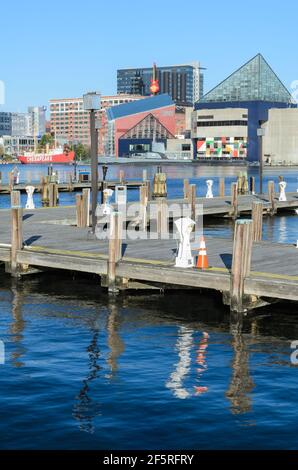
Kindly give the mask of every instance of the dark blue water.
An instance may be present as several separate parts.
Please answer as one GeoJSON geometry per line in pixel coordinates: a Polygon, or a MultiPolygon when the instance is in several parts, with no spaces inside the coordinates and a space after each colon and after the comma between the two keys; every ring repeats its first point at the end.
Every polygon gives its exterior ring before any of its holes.
{"type": "MultiPolygon", "coordinates": [[[[281,303],[258,310],[246,319],[242,328],[238,325],[231,326],[228,313],[217,294],[202,294],[198,292],[177,292],[133,295],[125,294],[114,300],[99,288],[99,278],[57,273],[28,276],[17,283],[0,271],[0,339],[5,343],[5,363],[1,365],[0,397],[1,401],[0,449],[293,449],[297,449],[297,397],[298,367],[291,364],[291,342],[298,339],[298,312],[296,303],[281,303]]],[[[220,169],[185,166],[181,168],[167,167],[169,191],[172,196],[182,195],[182,177],[191,177],[203,193],[206,178],[222,176],[234,180],[239,169],[220,169]]],[[[294,243],[298,237],[298,218],[293,214],[265,221],[264,233],[266,239],[294,243]]],[[[210,220],[205,227],[206,233],[231,235],[232,228],[229,222],[210,220]]],[[[291,190],[296,188],[297,173],[282,170],[291,190]]],[[[142,168],[124,166],[129,178],[141,177],[142,168]]],[[[279,171],[270,171],[265,178],[278,180],[279,171]]],[[[109,169],[111,180],[120,169],[109,169]]],[[[65,201],[73,202],[73,195],[65,194],[65,201]]]]}
{"type": "Polygon", "coordinates": [[[6,346],[6,364],[1,366],[0,394],[1,398],[0,445],[1,449],[91,449],[176,449],[183,448],[210,449],[297,448],[297,368],[290,364],[290,342],[298,337],[297,309],[289,305],[263,310],[261,316],[247,322],[241,334],[232,333],[219,298],[211,298],[198,294],[172,294],[147,297],[124,297],[114,301],[109,300],[92,279],[58,278],[54,276],[26,279],[17,287],[2,279],[0,286],[1,337],[6,346]]]}

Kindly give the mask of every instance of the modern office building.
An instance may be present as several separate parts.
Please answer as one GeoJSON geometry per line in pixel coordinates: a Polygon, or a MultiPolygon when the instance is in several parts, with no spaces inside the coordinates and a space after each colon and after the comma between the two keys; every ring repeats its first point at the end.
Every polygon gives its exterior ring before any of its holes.
{"type": "Polygon", "coordinates": [[[46,112],[47,108],[44,106],[31,106],[29,107],[28,108],[28,113],[31,117],[32,125],[32,134],[30,135],[35,135],[39,137],[40,137],[45,134],[46,130],[46,112]]]}
{"type": "MultiPolygon", "coordinates": [[[[55,133],[57,139],[74,144],[81,143],[85,145],[90,145],[90,129],[89,112],[84,111],[83,102],[83,97],[79,98],[72,98],[54,99],[50,100],[50,124],[51,132],[55,133]]],[[[101,96],[101,102],[102,110],[97,113],[97,121],[99,124],[99,154],[105,154],[107,145],[107,125],[106,110],[111,107],[141,99],[143,99],[143,96],[121,95],[122,96],[101,96]]]]}
{"type": "Polygon", "coordinates": [[[29,113],[19,113],[13,112],[12,114],[11,112],[12,124],[11,135],[14,136],[33,136],[32,115],[29,113]]]}
{"type": "MultiPolygon", "coordinates": [[[[157,77],[159,84],[160,94],[169,94],[176,104],[184,106],[191,106],[203,96],[204,76],[199,63],[195,62],[193,63],[170,66],[157,67],[157,77]]],[[[146,68],[130,68],[117,70],[117,94],[140,94],[144,96],[151,96],[150,88],[153,71],[152,67],[146,68]]]]}
{"type": "Polygon", "coordinates": [[[0,136],[9,135],[11,135],[12,129],[12,116],[10,112],[0,112],[0,136]]]}
{"type": "Polygon", "coordinates": [[[168,94],[162,94],[143,99],[138,101],[113,107],[107,110],[108,124],[108,139],[109,144],[108,155],[117,156],[127,156],[138,153],[143,153],[152,151],[152,144],[161,144],[165,148],[167,139],[175,139],[175,134],[176,123],[175,114],[175,104],[168,94]]]}
{"type": "Polygon", "coordinates": [[[234,158],[246,158],[250,161],[259,161],[259,146],[258,130],[268,119],[268,113],[270,109],[296,108],[291,95],[261,54],[258,54],[199,100],[196,104],[192,119],[192,136],[194,143],[195,157],[211,157],[218,156],[234,158]]]}

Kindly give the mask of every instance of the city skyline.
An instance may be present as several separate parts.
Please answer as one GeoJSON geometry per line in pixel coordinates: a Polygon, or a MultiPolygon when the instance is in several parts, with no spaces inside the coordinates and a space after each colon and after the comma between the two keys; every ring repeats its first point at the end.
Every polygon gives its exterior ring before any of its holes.
{"type": "Polygon", "coordinates": [[[2,29],[5,45],[2,50],[0,78],[5,84],[5,103],[0,106],[1,111],[25,112],[28,105],[48,105],[49,99],[67,96],[78,97],[88,90],[96,89],[106,95],[115,93],[117,86],[117,68],[123,68],[149,66],[155,62],[160,66],[198,61],[205,67],[205,92],[209,91],[238,66],[260,51],[290,90],[292,82],[298,79],[297,64],[292,61],[291,52],[295,39],[297,6],[286,0],[281,11],[270,4],[270,17],[267,7],[253,0],[243,19],[237,19],[236,1],[228,0],[224,7],[216,0],[205,6],[190,0],[185,4],[185,17],[182,22],[188,21],[188,28],[184,28],[182,37],[179,28],[181,21],[181,5],[177,2],[164,1],[157,11],[149,9],[139,13],[139,3],[134,0],[129,1],[130,8],[122,9],[119,1],[110,5],[100,5],[90,0],[84,1],[84,7],[65,2],[61,4],[53,0],[50,8],[43,14],[35,0],[24,3],[18,2],[2,5],[2,18],[13,18],[13,23],[2,21],[2,29]],[[157,34],[151,34],[150,24],[157,34]],[[144,30],[144,18],[147,26],[144,30]]]}

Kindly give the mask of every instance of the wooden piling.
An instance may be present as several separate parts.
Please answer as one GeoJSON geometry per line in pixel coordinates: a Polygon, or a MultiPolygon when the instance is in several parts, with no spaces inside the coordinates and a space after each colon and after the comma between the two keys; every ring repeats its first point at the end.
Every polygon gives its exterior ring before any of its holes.
{"type": "Polygon", "coordinates": [[[58,196],[58,185],[55,183],[49,183],[48,186],[48,192],[49,198],[48,196],[49,203],[49,207],[55,207],[57,206],[58,196]]]}
{"type": "Polygon", "coordinates": [[[148,201],[147,186],[145,186],[145,185],[140,187],[139,193],[140,197],[140,210],[139,214],[140,218],[140,227],[143,232],[147,229],[147,211],[148,201]]]}
{"type": "Polygon", "coordinates": [[[270,209],[269,211],[272,216],[276,213],[275,193],[275,186],[274,181],[269,181],[268,184],[268,196],[270,205],[270,209]]]}
{"type": "Polygon", "coordinates": [[[19,273],[19,267],[17,261],[17,251],[23,248],[23,208],[11,208],[11,219],[12,223],[11,228],[11,275],[14,277],[18,277],[19,273]]]}
{"type": "Polygon", "coordinates": [[[255,193],[255,177],[251,176],[250,179],[250,193],[254,195],[255,193]]]}
{"type": "Polygon", "coordinates": [[[116,256],[119,244],[118,235],[118,220],[119,214],[116,212],[112,212],[110,216],[109,240],[109,250],[107,266],[107,275],[108,289],[109,293],[114,294],[118,292],[116,285],[116,256]]]}
{"type": "Polygon", "coordinates": [[[225,198],[225,178],[220,178],[219,185],[219,196],[223,198],[224,196],[225,198]]]}
{"type": "Polygon", "coordinates": [[[90,189],[84,188],[81,195],[80,194],[76,195],[76,219],[77,227],[82,228],[84,228],[89,227],[90,223],[90,189]]]}
{"type": "MultiPolygon", "coordinates": [[[[195,184],[191,184],[189,187],[188,201],[190,205],[191,220],[196,221],[196,186],[195,184]]],[[[194,229],[195,231],[195,228],[194,229]]]]}
{"type": "Polygon", "coordinates": [[[11,207],[20,207],[21,205],[20,191],[16,190],[13,190],[11,193],[11,207]]]}
{"type": "Polygon", "coordinates": [[[184,179],[183,184],[183,189],[184,199],[187,199],[189,194],[189,190],[190,186],[189,181],[188,179],[184,179]]]}
{"type": "Polygon", "coordinates": [[[79,194],[77,194],[76,197],[76,224],[78,228],[81,228],[82,226],[82,196],[79,194]]]}
{"type": "Polygon", "coordinates": [[[68,190],[69,192],[73,192],[74,189],[73,184],[72,174],[70,173],[69,172],[68,179],[68,190]]]}
{"type": "Polygon", "coordinates": [[[163,235],[167,234],[168,232],[168,208],[167,201],[163,199],[159,199],[157,202],[157,233],[163,235]]]}
{"type": "Polygon", "coordinates": [[[9,187],[10,193],[13,189],[14,185],[14,176],[13,172],[9,172],[8,174],[9,182],[9,187]]]}
{"type": "Polygon", "coordinates": [[[231,188],[231,206],[232,208],[231,215],[235,220],[238,216],[238,183],[232,183],[231,188]]]}
{"type": "Polygon", "coordinates": [[[263,203],[261,202],[253,202],[252,207],[252,211],[253,231],[253,240],[254,242],[258,242],[262,240],[263,217],[263,203]]]}
{"type": "Polygon", "coordinates": [[[82,192],[82,196],[83,214],[83,226],[85,227],[89,227],[90,223],[90,189],[88,188],[84,188],[82,192]]]}
{"type": "Polygon", "coordinates": [[[123,184],[124,180],[124,170],[120,170],[119,173],[119,178],[120,184],[123,184]]]}
{"type": "Polygon", "coordinates": [[[252,220],[238,220],[235,224],[233,254],[231,276],[230,299],[230,307],[232,312],[234,312],[243,314],[245,312],[244,297],[244,283],[246,278],[250,275],[252,251],[252,231],[253,224],[252,220]]]}

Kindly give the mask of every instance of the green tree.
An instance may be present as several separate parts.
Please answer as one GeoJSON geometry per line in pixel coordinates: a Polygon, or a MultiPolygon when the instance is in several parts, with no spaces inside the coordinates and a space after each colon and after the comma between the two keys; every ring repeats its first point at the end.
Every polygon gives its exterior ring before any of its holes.
{"type": "Polygon", "coordinates": [[[83,143],[78,143],[75,147],[74,149],[76,154],[76,159],[80,161],[86,161],[90,159],[90,150],[88,146],[81,144],[83,143]]]}
{"type": "Polygon", "coordinates": [[[50,147],[54,145],[54,136],[48,133],[42,136],[39,143],[39,148],[44,150],[48,143],[49,147],[50,147]]]}

